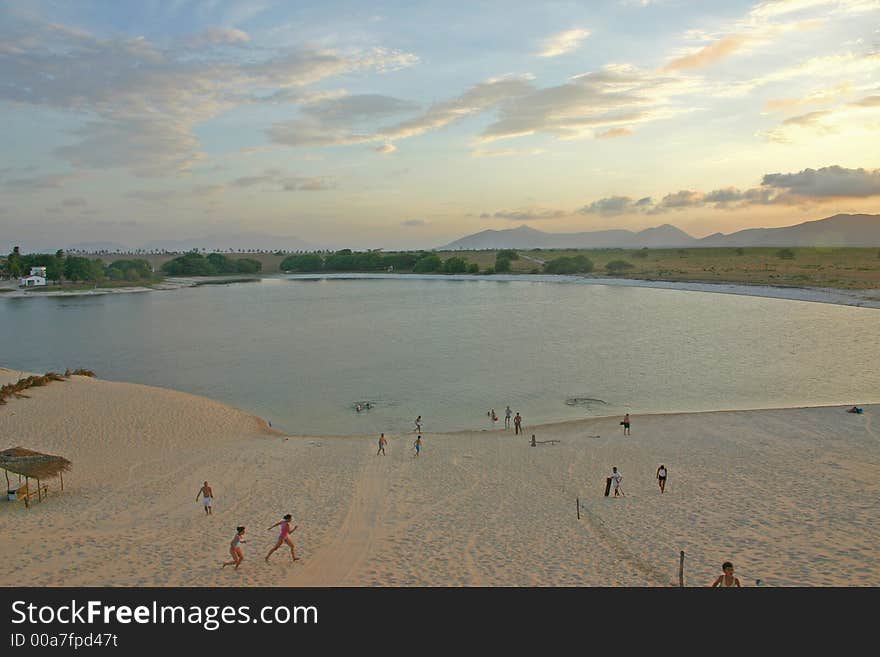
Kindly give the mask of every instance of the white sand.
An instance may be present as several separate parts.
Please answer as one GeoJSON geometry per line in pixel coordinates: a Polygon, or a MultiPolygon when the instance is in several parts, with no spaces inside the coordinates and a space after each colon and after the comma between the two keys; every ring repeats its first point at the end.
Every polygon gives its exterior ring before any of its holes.
{"type": "MultiPolygon", "coordinates": [[[[767,585],[875,585],[880,579],[880,427],[871,424],[880,406],[866,406],[864,415],[847,414],[841,407],[647,416],[634,415],[632,436],[623,438],[618,417],[525,428],[540,439],[562,441],[532,448],[512,431],[425,434],[421,457],[413,458],[412,435],[391,438],[387,457],[376,456],[376,437],[285,437],[269,429],[262,420],[207,399],[163,389],[76,377],[28,392],[30,399],[15,399],[0,407],[0,449],[18,445],[67,457],[74,463],[60,495],[57,480],[50,481],[52,497],[27,509],[20,503],[0,503],[0,585],[668,585],[677,578],[678,550],[686,550],[685,583],[705,586],[720,572],[720,562],[731,559],[744,586],[760,578],[767,585]],[[300,527],[294,535],[302,561],[292,564],[285,548],[275,553],[269,565],[261,560],[278,535],[265,529],[291,511],[300,527]],[[237,524],[247,525],[246,560],[239,571],[220,569],[237,524]],[[623,472],[624,499],[603,498],[604,481],[613,464],[623,472]],[[217,496],[213,516],[206,517],[195,495],[206,478],[217,496]],[[667,492],[661,496],[653,475],[662,461],[670,470],[667,492]],[[576,520],[577,496],[582,499],[581,521],[576,520]]],[[[17,379],[20,373],[0,370],[0,384],[17,379]]]]}

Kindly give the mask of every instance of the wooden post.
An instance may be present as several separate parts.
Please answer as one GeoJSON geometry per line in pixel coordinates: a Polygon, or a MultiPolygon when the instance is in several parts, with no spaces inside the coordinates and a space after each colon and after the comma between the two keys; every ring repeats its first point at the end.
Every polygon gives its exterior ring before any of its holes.
{"type": "Polygon", "coordinates": [[[38,497],[38,501],[42,501],[42,497],[41,483],[39,478],[37,479],[38,497]]]}
{"type": "Polygon", "coordinates": [[[25,477],[25,487],[26,492],[25,495],[25,500],[26,508],[29,508],[29,497],[30,493],[29,486],[29,478],[25,477]]]}
{"type": "Polygon", "coordinates": [[[580,511],[579,513],[580,507],[579,502],[579,498],[576,498],[577,510],[577,517],[579,521],[580,519],[580,511]]]}
{"type": "Polygon", "coordinates": [[[684,587],[683,573],[685,554],[683,550],[680,553],[680,557],[679,580],[679,587],[684,587]]]}
{"type": "Polygon", "coordinates": [[[63,481],[63,473],[61,472],[59,472],[60,480],[61,491],[63,492],[64,488],[63,481]]]}

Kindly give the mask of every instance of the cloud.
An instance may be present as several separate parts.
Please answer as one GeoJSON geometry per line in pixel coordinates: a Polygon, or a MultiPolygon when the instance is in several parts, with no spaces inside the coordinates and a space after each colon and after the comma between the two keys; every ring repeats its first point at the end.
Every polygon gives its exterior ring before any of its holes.
{"type": "Polygon", "coordinates": [[[311,102],[301,108],[299,117],[289,121],[276,123],[268,129],[267,134],[273,142],[291,146],[321,146],[354,144],[375,141],[381,139],[369,128],[364,126],[383,119],[418,109],[418,105],[401,99],[377,94],[335,96],[311,102]]]}
{"type": "Polygon", "coordinates": [[[872,125],[867,119],[876,117],[880,108],[880,96],[868,96],[855,101],[839,104],[832,108],[810,112],[786,118],[776,128],[759,134],[769,141],[786,144],[798,142],[799,138],[810,140],[816,136],[846,132],[848,137],[857,138],[862,134],[871,139],[876,133],[876,124],[872,125]]]}
{"type": "MultiPolygon", "coordinates": [[[[630,196],[615,196],[599,199],[577,210],[578,214],[595,214],[610,216],[643,212],[658,214],[674,210],[705,207],[713,207],[717,209],[735,209],[758,205],[790,205],[844,199],[856,199],[880,196],[880,169],[850,169],[834,165],[815,170],[808,168],[796,173],[775,173],[763,175],[760,186],[742,190],[734,186],[722,187],[707,193],[691,190],[682,190],[664,195],[657,204],[648,196],[635,201],[630,196]]],[[[483,219],[491,215],[481,215],[483,219]]]]}
{"type": "Polygon", "coordinates": [[[590,31],[582,28],[575,28],[554,35],[546,39],[542,43],[541,51],[537,55],[546,58],[555,57],[572,52],[578,49],[586,38],[590,35],[590,31]]]}
{"type": "Polygon", "coordinates": [[[560,210],[533,208],[528,209],[509,211],[500,211],[493,214],[484,213],[479,216],[483,218],[503,219],[509,221],[530,221],[556,219],[562,217],[569,216],[570,213],[560,210]]]}
{"type": "Polygon", "coordinates": [[[595,134],[596,139],[610,139],[624,137],[632,135],[633,131],[628,128],[621,127],[619,128],[614,128],[595,134]]]}
{"type": "Polygon", "coordinates": [[[794,197],[811,198],[862,198],[880,195],[880,169],[850,169],[838,166],[829,166],[816,170],[808,168],[797,173],[782,174],[778,173],[764,175],[761,186],[782,191],[786,198],[794,197]]]}
{"type": "Polygon", "coordinates": [[[401,225],[408,227],[420,227],[425,226],[429,223],[423,219],[410,219],[402,222],[401,225]]]}
{"type": "Polygon", "coordinates": [[[397,152],[398,149],[393,144],[387,143],[376,147],[373,149],[374,151],[384,155],[388,155],[397,152]]]}
{"type": "Polygon", "coordinates": [[[66,182],[78,178],[80,175],[73,173],[67,173],[65,174],[45,174],[31,177],[8,179],[3,183],[3,187],[10,190],[21,192],[26,192],[60,188],[64,186],[66,182]]]}
{"type": "Polygon", "coordinates": [[[80,197],[75,197],[71,198],[67,198],[62,200],[61,205],[67,208],[81,208],[87,206],[87,202],[84,198],[80,197]]]}
{"type": "Polygon", "coordinates": [[[664,70],[676,70],[706,67],[742,49],[750,40],[748,36],[734,34],[723,38],[690,54],[678,57],[667,64],[664,70]]]}
{"type": "Polygon", "coordinates": [[[487,157],[523,156],[539,155],[548,152],[544,149],[539,148],[527,149],[515,149],[511,148],[505,149],[487,149],[477,148],[472,151],[471,155],[478,158],[487,157]]]}
{"type": "Polygon", "coordinates": [[[561,85],[537,89],[510,98],[501,104],[497,120],[486,127],[479,140],[483,142],[540,133],[546,133],[561,139],[588,137],[616,128],[630,129],[634,125],[661,120],[693,109],[674,105],[674,98],[691,92],[699,85],[698,81],[678,74],[668,75],[642,70],[630,65],[610,65],[599,70],[576,76],[561,85]]]}
{"type": "Polygon", "coordinates": [[[205,30],[200,33],[189,38],[184,41],[185,46],[196,49],[207,47],[239,45],[249,43],[251,39],[250,35],[242,30],[231,28],[212,27],[205,30]]]}
{"type": "Polygon", "coordinates": [[[336,188],[336,180],[330,176],[305,177],[288,175],[278,169],[266,169],[262,174],[237,178],[229,182],[231,187],[246,188],[260,186],[266,189],[273,189],[277,191],[324,191],[336,188]]]}
{"type": "Polygon", "coordinates": [[[613,197],[602,198],[587,205],[577,211],[581,214],[597,214],[605,216],[611,216],[623,214],[638,210],[640,206],[631,198],[627,196],[611,196],[613,197]]]}
{"type": "Polygon", "coordinates": [[[309,100],[304,87],[337,75],[371,71],[386,71],[412,65],[417,59],[409,53],[379,48],[342,53],[326,49],[267,50],[253,47],[241,30],[213,28],[190,39],[189,46],[196,42],[202,51],[194,58],[191,48],[157,45],[142,37],[101,37],[44,21],[27,18],[22,14],[5,14],[0,29],[0,43],[4,44],[0,61],[0,103],[47,108],[89,118],[71,133],[76,141],[56,148],[53,153],[79,167],[129,169],[133,174],[147,176],[173,175],[192,166],[202,155],[195,128],[222,113],[248,104],[309,100]],[[276,90],[269,98],[261,95],[268,87],[276,90]],[[238,53],[230,53],[228,45],[236,45],[238,53]]]}

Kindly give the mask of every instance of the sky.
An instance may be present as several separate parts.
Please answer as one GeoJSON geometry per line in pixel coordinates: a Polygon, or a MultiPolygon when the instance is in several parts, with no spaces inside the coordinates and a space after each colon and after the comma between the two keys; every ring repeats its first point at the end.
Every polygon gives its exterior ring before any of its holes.
{"type": "Polygon", "coordinates": [[[67,245],[101,240],[137,248],[152,241],[246,234],[297,237],[311,245],[334,248],[433,248],[472,232],[528,225],[551,233],[674,225],[697,237],[747,228],[790,225],[843,212],[880,212],[880,0],[608,0],[592,2],[292,2],[268,0],[0,1],[0,248],[16,242],[67,245]]]}

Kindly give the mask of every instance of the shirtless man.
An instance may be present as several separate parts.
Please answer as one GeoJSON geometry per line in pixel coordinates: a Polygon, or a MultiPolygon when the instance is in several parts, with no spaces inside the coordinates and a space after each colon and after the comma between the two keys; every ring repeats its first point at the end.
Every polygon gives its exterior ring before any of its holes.
{"type": "Polygon", "coordinates": [[[202,496],[204,508],[206,515],[212,515],[213,497],[213,491],[206,480],[197,494],[196,499],[197,502],[200,495],[202,496]]]}
{"type": "Polygon", "coordinates": [[[521,426],[522,418],[518,411],[514,417],[515,434],[519,434],[522,430],[521,426]]]}
{"type": "Polygon", "coordinates": [[[387,439],[385,438],[384,433],[381,433],[378,443],[377,457],[380,453],[385,457],[385,447],[387,443],[387,439]]]}

